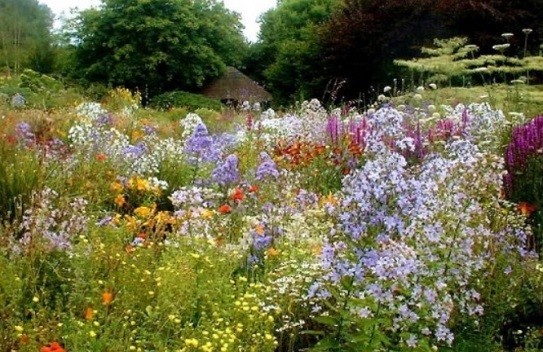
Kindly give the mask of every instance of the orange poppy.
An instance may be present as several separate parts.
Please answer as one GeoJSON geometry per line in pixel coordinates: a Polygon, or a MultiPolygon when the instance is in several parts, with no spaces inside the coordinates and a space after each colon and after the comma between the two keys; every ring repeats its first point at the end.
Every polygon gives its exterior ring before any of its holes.
{"type": "Polygon", "coordinates": [[[521,214],[527,217],[531,215],[533,212],[537,210],[537,206],[536,205],[532,205],[528,203],[524,202],[522,202],[517,205],[517,209],[521,212],[521,214]]]}
{"type": "Polygon", "coordinates": [[[96,158],[99,161],[103,161],[107,159],[107,156],[105,154],[101,153],[97,155],[96,158]]]}
{"type": "Polygon", "coordinates": [[[45,346],[41,347],[40,352],[65,352],[65,349],[57,342],[53,342],[49,344],[48,344],[45,346]]]}
{"type": "Polygon", "coordinates": [[[250,193],[254,193],[258,191],[258,186],[254,185],[251,185],[248,190],[250,193]]]}
{"type": "Polygon", "coordinates": [[[224,214],[229,213],[230,213],[232,209],[230,205],[226,204],[222,204],[224,205],[221,205],[218,209],[219,212],[224,214]]]}
{"type": "Polygon", "coordinates": [[[113,292],[109,291],[104,291],[106,292],[102,293],[102,300],[103,304],[108,305],[109,305],[112,303],[113,297],[113,292]]]}
{"type": "Polygon", "coordinates": [[[231,193],[230,199],[233,201],[237,201],[239,202],[243,200],[244,196],[243,191],[238,187],[237,186],[232,194],[231,193]]]}
{"type": "Polygon", "coordinates": [[[94,310],[90,307],[86,307],[84,315],[86,320],[93,320],[94,314],[94,310]]]}

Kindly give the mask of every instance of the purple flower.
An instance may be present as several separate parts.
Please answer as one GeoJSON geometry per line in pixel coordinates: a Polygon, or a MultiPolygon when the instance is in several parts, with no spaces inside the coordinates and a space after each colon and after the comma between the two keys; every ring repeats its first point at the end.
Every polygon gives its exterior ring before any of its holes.
{"type": "Polygon", "coordinates": [[[261,152],[259,158],[260,156],[260,163],[256,171],[256,180],[262,180],[268,177],[279,178],[279,173],[276,166],[275,162],[271,158],[267,152],[261,152]]]}
{"type": "Polygon", "coordinates": [[[212,181],[216,183],[221,186],[230,186],[235,184],[239,181],[238,160],[237,156],[234,154],[230,154],[223,163],[220,163],[213,171],[211,177],[212,177],[212,181]]]}

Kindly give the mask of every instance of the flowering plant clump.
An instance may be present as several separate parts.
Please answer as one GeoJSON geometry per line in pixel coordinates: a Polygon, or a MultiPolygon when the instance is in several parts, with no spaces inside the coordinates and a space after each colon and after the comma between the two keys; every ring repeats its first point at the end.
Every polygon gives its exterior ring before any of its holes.
{"type": "Polygon", "coordinates": [[[505,192],[508,199],[519,204],[519,210],[525,215],[530,218],[534,226],[536,237],[531,245],[540,251],[542,247],[543,220],[540,209],[543,205],[543,199],[539,191],[543,185],[543,180],[541,176],[543,169],[543,116],[537,116],[528,122],[513,129],[511,141],[507,147],[505,155],[505,165],[508,173],[504,176],[505,192]]]}
{"type": "Polygon", "coordinates": [[[32,197],[33,201],[33,206],[26,210],[18,227],[20,235],[16,233],[12,240],[11,250],[15,253],[23,255],[29,251],[33,251],[41,249],[48,252],[53,251],[71,251],[73,245],[76,240],[87,231],[87,226],[89,219],[86,213],[87,201],[81,198],[77,198],[70,201],[59,199],[58,193],[51,189],[45,189],[40,192],[35,192],[32,197]]]}
{"type": "Polygon", "coordinates": [[[409,169],[405,160],[400,154],[387,150],[383,144],[380,152],[374,145],[375,155],[364,167],[345,178],[342,192],[345,196],[339,217],[340,225],[337,231],[332,232],[322,252],[322,266],[328,271],[323,280],[314,284],[310,291],[310,296],[335,302],[335,308],[320,307],[324,315],[330,315],[341,338],[339,342],[348,350],[357,346],[365,346],[361,350],[376,351],[389,344],[408,347],[440,345],[451,345],[454,337],[449,327],[456,314],[462,314],[475,318],[483,314],[484,310],[474,279],[490,272],[496,259],[491,253],[504,250],[512,257],[525,255],[524,245],[527,235],[510,228],[493,228],[488,208],[500,208],[499,191],[500,164],[497,159],[480,152],[476,146],[465,140],[457,140],[446,145],[444,155],[432,154],[419,168],[409,169]],[[350,320],[339,327],[333,317],[340,317],[345,311],[350,312],[350,320]],[[494,190],[483,197],[473,190],[484,188],[494,190]],[[361,324],[371,328],[353,331],[361,324]]]}
{"type": "Polygon", "coordinates": [[[0,308],[2,348],[15,351],[302,351],[372,351],[499,350],[499,344],[509,345],[508,335],[525,339],[525,346],[538,343],[535,322],[543,297],[543,269],[534,253],[533,230],[537,235],[542,116],[515,129],[504,160],[504,135],[514,121],[486,104],[430,105],[422,100],[422,87],[412,106],[394,106],[392,97],[380,96],[375,107],[362,112],[350,106],[327,111],[318,100],[305,101],[287,113],[266,111],[222,112],[200,109],[177,122],[179,110],[167,113],[146,109],[135,114],[139,97],[125,90],[113,91],[103,104],[83,103],[72,111],[48,112],[46,119],[30,110],[12,109],[0,117],[0,254],[0,308]],[[203,121],[233,121],[209,129],[203,121]],[[492,345],[474,348],[469,338],[492,345]]]}

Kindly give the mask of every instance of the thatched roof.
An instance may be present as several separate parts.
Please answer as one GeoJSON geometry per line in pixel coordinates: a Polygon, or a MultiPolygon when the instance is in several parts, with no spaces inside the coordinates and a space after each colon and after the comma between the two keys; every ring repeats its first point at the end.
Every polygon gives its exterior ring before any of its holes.
{"type": "Polygon", "coordinates": [[[231,67],[228,67],[226,73],[212,82],[204,88],[202,94],[208,97],[223,100],[234,100],[240,102],[244,101],[255,102],[264,102],[273,100],[271,94],[255,82],[235,68],[231,67]]]}

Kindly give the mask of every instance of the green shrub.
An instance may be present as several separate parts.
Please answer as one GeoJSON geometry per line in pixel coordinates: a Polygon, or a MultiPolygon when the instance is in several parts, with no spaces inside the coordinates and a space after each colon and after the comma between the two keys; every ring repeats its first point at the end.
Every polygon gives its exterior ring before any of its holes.
{"type": "Polygon", "coordinates": [[[202,108],[205,108],[215,110],[221,110],[223,106],[221,102],[215,99],[208,98],[201,95],[179,91],[170,92],[164,93],[155,97],[151,101],[151,106],[155,108],[167,110],[176,107],[185,107],[192,111],[202,108]]]}

